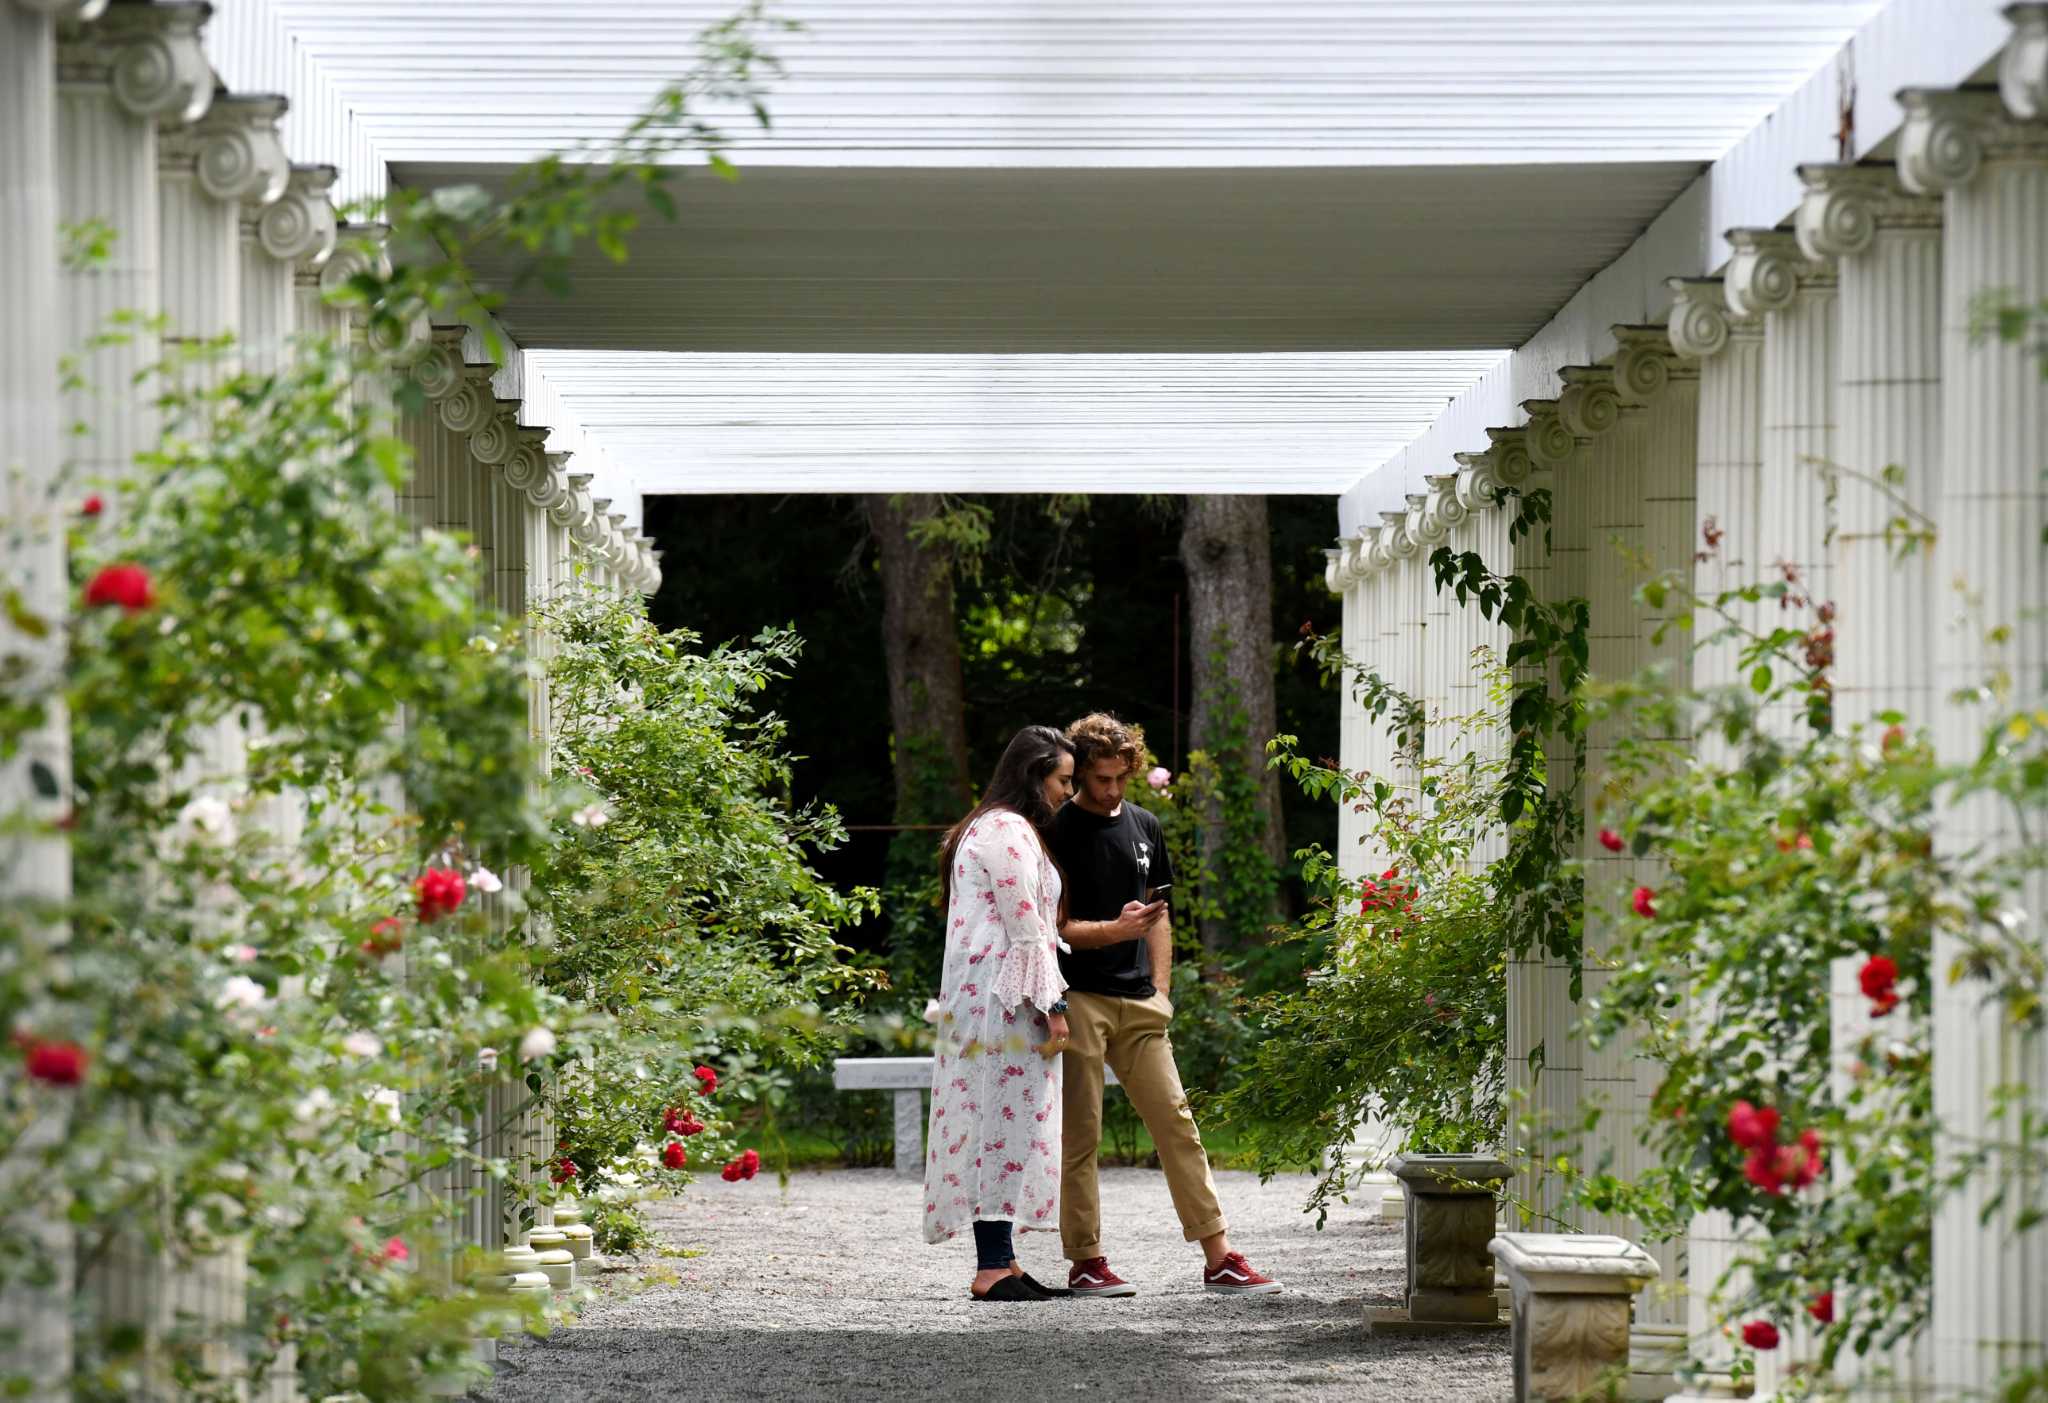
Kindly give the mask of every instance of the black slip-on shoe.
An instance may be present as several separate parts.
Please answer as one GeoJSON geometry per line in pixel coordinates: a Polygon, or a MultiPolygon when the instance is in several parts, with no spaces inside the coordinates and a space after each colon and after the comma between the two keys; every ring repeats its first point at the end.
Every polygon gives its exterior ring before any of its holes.
{"type": "Polygon", "coordinates": [[[1006,1276],[997,1281],[984,1292],[976,1292],[970,1286],[970,1298],[977,1302],[1042,1302],[1052,1298],[1034,1291],[1022,1278],[1006,1276]]]}
{"type": "Polygon", "coordinates": [[[1038,1281],[1028,1273],[1022,1273],[1013,1279],[1020,1281],[1030,1288],[1046,1298],[1071,1298],[1075,1293],[1070,1289],[1049,1287],[1038,1281]]]}

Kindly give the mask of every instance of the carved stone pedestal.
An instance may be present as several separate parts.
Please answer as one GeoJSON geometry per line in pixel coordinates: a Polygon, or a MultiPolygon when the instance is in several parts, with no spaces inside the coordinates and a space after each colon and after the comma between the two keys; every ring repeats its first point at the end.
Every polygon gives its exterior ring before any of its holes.
{"type": "Polygon", "coordinates": [[[1495,1230],[1498,1185],[1511,1175],[1508,1166],[1492,1157],[1463,1155],[1399,1155],[1388,1166],[1402,1185],[1405,1200],[1406,1272],[1406,1310],[1369,1313],[1368,1322],[1375,1330],[1400,1327],[1491,1326],[1499,1321],[1494,1264],[1487,1245],[1495,1230]]]}
{"type": "Polygon", "coordinates": [[[1512,1338],[1516,1403],[1557,1403],[1584,1398],[1626,1397],[1629,1380],[1631,1307],[1634,1294],[1660,1274],[1657,1263],[1643,1249],[1619,1237],[1585,1234],[1503,1233],[1489,1244],[1509,1279],[1512,1296],[1512,1338]]]}

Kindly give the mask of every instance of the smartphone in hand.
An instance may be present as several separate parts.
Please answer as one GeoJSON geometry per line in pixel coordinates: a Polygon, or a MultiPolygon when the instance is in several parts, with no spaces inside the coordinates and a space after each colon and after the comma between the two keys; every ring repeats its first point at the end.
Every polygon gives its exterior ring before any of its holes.
{"type": "Polygon", "coordinates": [[[1146,905],[1157,905],[1170,900],[1171,883],[1163,883],[1148,887],[1145,898],[1146,905]]]}

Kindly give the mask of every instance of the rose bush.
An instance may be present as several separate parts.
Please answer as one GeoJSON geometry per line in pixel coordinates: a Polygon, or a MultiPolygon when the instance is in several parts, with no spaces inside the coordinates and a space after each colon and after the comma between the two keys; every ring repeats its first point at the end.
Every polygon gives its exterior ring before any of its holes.
{"type": "MultiPolygon", "coordinates": [[[[491,608],[474,547],[403,516],[393,499],[410,467],[378,398],[416,404],[418,391],[376,355],[426,310],[476,313],[492,300],[468,275],[476,251],[541,249],[551,278],[581,239],[619,256],[634,215],[608,195],[638,187],[662,211],[675,150],[718,143],[694,108],[706,95],[758,100],[760,6],[708,31],[705,63],[595,160],[538,162],[507,196],[405,190],[379,211],[399,249],[434,253],[384,271],[368,256],[335,298],[369,325],[366,343],[300,342],[274,371],[239,370],[229,341],[179,342],[138,384],[98,388],[148,402],[155,441],[105,479],[66,478],[43,509],[69,523],[77,612],[45,617],[6,587],[9,653],[0,659],[0,755],[21,761],[35,806],[0,814],[6,862],[65,843],[73,878],[64,896],[12,869],[0,915],[0,1013],[14,1036],[21,1074],[0,1082],[8,1182],[35,1187],[0,1231],[0,1288],[25,1295],[79,1284],[73,1397],[208,1396],[239,1388],[216,1371],[238,1355],[253,1375],[289,1368],[304,1395],[424,1399],[475,1372],[474,1338],[530,1318],[487,1283],[494,1265],[450,1234],[469,1193],[529,1209],[543,1179],[599,1179],[599,1219],[644,1184],[613,1157],[587,1166],[515,1135],[578,1071],[635,1048],[654,1021],[564,970],[523,894],[552,846],[605,832],[591,785],[547,783],[529,732],[535,632],[491,608]],[[132,1321],[113,1312],[125,1292],[162,1295],[172,1269],[245,1264],[247,1316],[132,1321]],[[60,1263],[35,1213],[64,1214],[77,1238],[60,1263]],[[69,729],[68,770],[32,747],[41,728],[69,729]]],[[[832,955],[811,914],[830,903],[747,852],[716,864],[718,905],[754,912],[763,935],[731,967],[788,958],[820,982],[832,955]]],[[[751,1072],[748,1047],[802,1046],[803,1034],[755,1030],[778,1015],[776,985],[733,1000],[726,1065],[751,1072]]],[[[634,1111],[653,1172],[663,1117],[634,1111]]],[[[740,748],[769,752],[758,725],[727,717],[740,748]]],[[[156,330],[140,312],[115,319],[103,340],[156,330]]],[[[627,926],[633,893],[607,887],[608,918],[627,926]]],[[[736,845],[773,846],[764,831],[737,833],[736,845]]],[[[641,920],[642,943],[662,941],[659,920],[641,920]]]]}

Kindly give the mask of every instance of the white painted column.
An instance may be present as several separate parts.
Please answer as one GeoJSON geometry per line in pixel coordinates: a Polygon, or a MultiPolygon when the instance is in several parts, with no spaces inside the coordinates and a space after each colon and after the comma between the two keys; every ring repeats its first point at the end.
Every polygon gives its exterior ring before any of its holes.
{"type": "MultiPolygon", "coordinates": [[[[59,199],[58,181],[55,5],[0,2],[0,257],[0,300],[14,326],[0,341],[0,502],[6,506],[0,536],[6,586],[18,592],[24,610],[50,623],[43,638],[0,619],[0,654],[25,661],[28,676],[52,685],[63,665],[63,622],[69,610],[63,503],[57,496],[59,456],[57,298],[59,199]]],[[[33,1163],[37,1150],[63,1136],[66,1092],[50,1087],[37,1121],[25,1130],[0,1175],[25,1250],[48,1262],[53,1278],[48,1287],[17,1286],[0,1293],[0,1328],[19,1332],[4,1365],[24,1378],[37,1403],[66,1399],[72,1363],[71,1319],[72,1239],[61,1195],[33,1163]]],[[[68,724],[59,710],[0,769],[0,813],[52,826],[65,811],[70,783],[68,724]]],[[[70,896],[69,845],[54,827],[0,837],[0,899],[17,909],[36,902],[64,903],[70,896]]],[[[48,947],[62,946],[66,928],[52,921],[38,924],[48,947]]],[[[75,1030],[52,1028],[49,1037],[65,1037],[75,1030]]]]}
{"type": "MultiPolygon", "coordinates": [[[[1836,603],[1836,725],[1845,730],[1889,711],[1904,712],[1916,726],[1928,724],[1942,704],[1927,663],[1934,650],[1939,573],[1934,549],[1923,543],[1904,556],[1892,522],[1935,513],[1940,484],[1942,256],[1939,201],[1906,193],[1890,166],[1811,165],[1800,170],[1807,189],[1798,213],[1797,236],[1809,257],[1838,259],[1841,320],[1836,445],[1843,472],[1836,493],[1837,530],[1830,547],[1836,603]],[[1894,467],[1903,475],[1889,488],[1879,485],[1894,467]]],[[[1836,959],[1831,970],[1831,1020],[1837,1097],[1849,1095],[1860,1042],[1874,1027],[1858,978],[1862,955],[1836,959]]],[[[1917,1397],[1912,1381],[1928,1376],[1923,1342],[1915,1339],[1867,1363],[1845,1353],[1836,1371],[1860,1400],[1917,1397]],[[1886,1374],[1899,1382],[1880,1385],[1873,1377],[1886,1374]]],[[[1853,1312],[1853,1288],[1847,1288],[1841,1305],[1853,1312]]]]}
{"type": "MultiPolygon", "coordinates": [[[[129,474],[140,451],[154,445],[159,431],[153,389],[136,378],[160,362],[161,350],[153,319],[161,308],[158,124],[187,125],[204,116],[213,98],[212,77],[200,45],[201,16],[194,9],[123,5],[94,25],[72,31],[59,50],[59,129],[63,219],[68,225],[104,224],[110,232],[106,259],[65,270],[61,295],[65,348],[76,357],[84,388],[65,407],[90,430],[71,450],[85,487],[102,487],[129,474]],[[119,337],[94,346],[92,338],[118,329],[119,337]]],[[[120,511],[119,494],[111,494],[113,511],[120,511]]]]}
{"type": "MultiPolygon", "coordinates": [[[[1617,326],[1613,374],[1617,392],[1625,401],[1644,405],[1636,495],[1640,528],[1634,542],[1642,557],[1636,583],[1654,576],[1688,577],[1693,562],[1697,503],[1700,386],[1697,367],[1676,357],[1666,327],[1617,326]]],[[[1680,1243],[1671,1241],[1643,1245],[1660,1267],[1660,1279],[1638,1301],[1631,1336],[1631,1355],[1637,1395],[1671,1388],[1673,1370],[1686,1355],[1690,1331],[1680,1243]]],[[[1690,632],[1671,623],[1686,608],[1681,600],[1669,596],[1662,606],[1631,602],[1635,633],[1633,653],[1637,667],[1657,666],[1666,670],[1674,686],[1685,687],[1690,681],[1690,632]],[[1669,629],[1661,643],[1655,638],[1660,627],[1669,629]]],[[[1629,1119],[1625,1172],[1642,1176],[1654,1167],[1655,1153],[1641,1143],[1663,1067],[1640,1054],[1631,1063],[1634,1102],[1629,1119]]],[[[1662,884],[1662,867],[1651,860],[1629,857],[1624,884],[1662,884]]]]}
{"type": "MultiPolygon", "coordinates": [[[[1718,533],[1718,545],[1693,567],[1693,589],[1708,597],[1748,582],[1755,576],[1762,449],[1763,320],[1729,307],[1721,278],[1670,280],[1674,300],[1667,329],[1675,352],[1699,362],[1696,502],[1690,543],[1696,552],[1708,551],[1707,536],[1718,533]]],[[[1680,1403],[1704,1403],[1735,1397],[1726,1369],[1733,1357],[1721,1332],[1723,1316],[1713,1303],[1713,1289],[1734,1258],[1738,1242],[1732,1215],[1717,1210],[1696,1216],[1687,1234],[1685,1322],[1694,1358],[1712,1370],[1707,1379],[1676,1396],[1680,1403]]],[[[1693,686],[1703,688],[1741,685],[1737,643],[1700,646],[1692,656],[1693,686]]],[[[1696,742],[1703,763],[1722,764],[1730,758],[1725,744],[1709,734],[1696,742]]],[[[1694,636],[1705,637],[1715,626],[1702,621],[1694,636]]]]}
{"type": "Polygon", "coordinates": [[[1892,466],[1904,474],[1890,494],[1856,477],[1844,476],[1838,488],[1832,570],[1837,606],[1837,724],[1844,729],[1886,709],[1902,710],[1922,724],[1934,714],[1938,699],[1925,661],[1932,646],[1939,574],[1932,551],[1922,548],[1902,560],[1887,527],[1907,509],[1931,517],[1938,496],[1941,446],[1940,327],[1942,297],[1940,201],[1906,193],[1889,166],[1812,165],[1800,168],[1807,190],[1798,215],[1798,239],[1809,257],[1838,259],[1841,330],[1838,366],[1836,450],[1844,470],[1878,479],[1892,466]]]}
{"type": "MultiPolygon", "coordinates": [[[[1831,524],[1824,472],[1833,463],[1838,309],[1833,265],[1806,257],[1792,232],[1738,228],[1728,233],[1732,251],[1723,289],[1732,308],[1764,319],[1762,466],[1759,479],[1758,524],[1759,578],[1777,579],[1786,564],[1799,572],[1794,590],[1817,604],[1834,598],[1826,541],[1831,524]]],[[[1794,706],[1780,705],[1767,711],[1770,724],[1790,734],[1807,734],[1807,722],[1794,706]]],[[[1804,625],[1810,616],[1804,609],[1768,608],[1765,622],[1771,626],[1804,625]]]]}
{"type": "MultiPolygon", "coordinates": [[[[2041,8],[2030,5],[2017,16],[2034,24],[2033,39],[2008,50],[2002,84],[2010,109],[1989,91],[1910,91],[1900,96],[1907,114],[1899,148],[1900,175],[1909,190],[1943,197],[1943,453],[1937,508],[1944,571],[1956,586],[1942,596],[1935,683],[1941,695],[1988,686],[1996,704],[1943,705],[1937,712],[1936,744],[1947,761],[1968,760],[1999,710],[2043,704],[2042,671],[2048,664],[2048,581],[2043,542],[2048,509],[2041,473],[2048,460],[2048,398],[2034,354],[1991,339],[1973,340],[1969,325],[1972,300],[1997,288],[2025,306],[2048,299],[2048,122],[2048,46],[2040,35],[2041,8]]],[[[2048,1362],[2048,1231],[2020,1229],[2015,1215],[2044,1206],[2039,1168],[2025,1169],[2019,1155],[1993,1149],[1989,1166],[1939,1205],[1935,1226],[1933,1346],[1937,1396],[1990,1389],[2006,1370],[2048,1362]],[[2012,1191],[1996,1203],[2001,1178],[2012,1191]]],[[[1943,981],[1934,990],[1935,1106],[1950,1157],[1986,1140],[2013,1139],[2013,1124],[1992,1118],[1993,1097],[2011,1093],[2036,1116],[2048,1114],[2048,1042],[1986,1013],[1980,984],[1943,981]]],[[[1959,850],[1981,844],[1994,851],[2024,840],[2010,814],[1985,801],[1958,806],[1943,840],[1959,850]]],[[[2018,936],[2040,943],[2048,886],[2036,873],[2021,895],[2018,936]]],[[[1937,939],[1934,969],[1947,969],[1958,953],[1953,940],[1937,939]]]]}
{"type": "MultiPolygon", "coordinates": [[[[1561,401],[1531,400],[1523,404],[1530,416],[1524,439],[1533,464],[1549,470],[1552,496],[1551,548],[1543,595],[1552,605],[1587,595],[1590,464],[1579,434],[1607,412],[1611,391],[1601,400],[1588,395],[1575,424],[1564,421],[1561,401]]],[[[1546,951],[1530,951],[1531,960],[1540,960],[1540,969],[1526,972],[1524,986],[1530,1011],[1524,1030],[1532,1063],[1541,1048],[1541,1067],[1534,1071],[1530,1114],[1537,1145],[1555,1144],[1576,1125],[1582,1103],[1583,1045],[1571,1034],[1577,1015],[1571,995],[1571,963],[1546,951]]],[[[1545,1213],[1558,1213],[1564,1206],[1559,1186],[1541,1177],[1528,1186],[1535,1206],[1545,1213]]],[[[1551,738],[1554,766],[1561,776],[1571,764],[1571,741],[1562,735],[1551,738]]]]}

